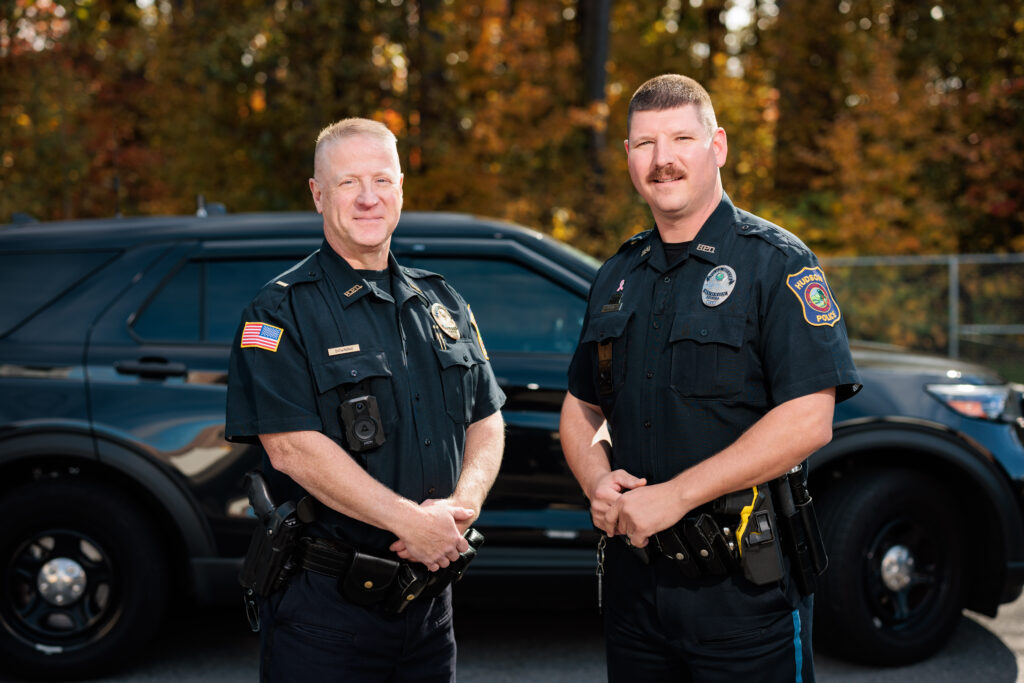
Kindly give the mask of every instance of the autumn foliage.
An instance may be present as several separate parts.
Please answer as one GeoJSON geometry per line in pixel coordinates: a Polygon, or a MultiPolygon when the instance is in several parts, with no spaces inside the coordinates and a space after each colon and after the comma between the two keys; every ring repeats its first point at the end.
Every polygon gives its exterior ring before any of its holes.
{"type": "Polygon", "coordinates": [[[703,0],[618,0],[596,32],[581,21],[601,0],[358,0],[342,3],[291,0],[209,3],[192,0],[5,0],[0,6],[0,221],[21,210],[42,219],[193,211],[197,193],[237,211],[309,208],[310,148],[318,128],[340,117],[363,114],[385,121],[401,138],[409,208],[474,211],[534,225],[602,256],[651,220],[629,185],[622,149],[626,103],[635,86],[651,75],[670,70],[694,75],[710,89],[731,144],[724,184],[735,201],[791,228],[824,254],[938,253],[1024,249],[1024,9],[1014,3],[851,0],[836,3],[703,0]],[[587,98],[585,74],[595,39],[608,41],[601,99],[587,98]]]}

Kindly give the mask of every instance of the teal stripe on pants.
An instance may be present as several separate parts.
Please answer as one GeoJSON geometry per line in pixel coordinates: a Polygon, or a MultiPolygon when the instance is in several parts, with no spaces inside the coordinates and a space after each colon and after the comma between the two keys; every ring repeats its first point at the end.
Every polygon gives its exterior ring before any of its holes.
{"type": "Polygon", "coordinates": [[[802,657],[801,628],[801,621],[798,609],[792,612],[794,631],[795,668],[796,667],[795,683],[802,683],[802,672],[803,662],[802,657]]]}

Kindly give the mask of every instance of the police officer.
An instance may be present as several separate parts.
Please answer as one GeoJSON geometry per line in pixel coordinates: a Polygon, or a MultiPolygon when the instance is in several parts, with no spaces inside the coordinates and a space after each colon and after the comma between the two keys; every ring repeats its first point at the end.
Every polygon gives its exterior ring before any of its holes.
{"type": "Polygon", "coordinates": [[[464,300],[437,274],[400,266],[388,249],[402,209],[403,183],[394,135],[382,124],[364,119],[344,119],[322,130],[317,140],[310,189],[326,235],[320,249],[264,287],[244,312],[231,355],[226,434],[235,441],[258,441],[265,451],[264,469],[275,500],[315,499],[315,520],[309,524],[296,559],[299,568],[284,587],[261,602],[261,679],[275,681],[454,681],[455,652],[449,587],[435,597],[411,600],[400,612],[393,608],[392,570],[399,558],[431,572],[443,571],[469,547],[464,534],[477,515],[498,470],[503,447],[502,394],[485,357],[476,324],[464,300]]]}
{"type": "Polygon", "coordinates": [[[834,403],[854,395],[859,386],[839,308],[813,253],[790,232],[735,207],[723,190],[719,170],[727,160],[727,137],[717,123],[708,93],[693,79],[671,74],[650,79],[635,92],[629,106],[626,149],[630,179],[651,208],[657,228],[635,236],[603,265],[592,286],[581,340],[571,365],[560,430],[566,458],[590,502],[593,523],[609,537],[604,558],[607,662],[610,681],[812,681],[814,676],[811,648],[811,599],[801,595],[782,567],[779,580],[760,586],[739,570],[709,571],[684,553],[666,554],[659,536],[731,492],[749,491],[789,471],[830,440],[834,403]],[[600,437],[606,423],[610,440],[600,437]]]}

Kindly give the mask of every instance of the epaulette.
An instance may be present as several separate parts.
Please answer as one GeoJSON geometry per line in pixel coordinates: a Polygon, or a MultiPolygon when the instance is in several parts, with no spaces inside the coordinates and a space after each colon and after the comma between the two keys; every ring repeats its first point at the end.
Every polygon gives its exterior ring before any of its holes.
{"type": "Polygon", "coordinates": [[[403,273],[408,277],[419,279],[428,278],[438,278],[443,279],[443,276],[435,272],[423,269],[403,266],[401,268],[403,273]]]}
{"type": "Polygon", "coordinates": [[[794,234],[782,227],[751,214],[742,215],[743,220],[737,225],[737,230],[741,235],[756,236],[783,252],[789,252],[793,251],[801,253],[810,251],[806,245],[794,234]]]}
{"type": "Polygon", "coordinates": [[[648,238],[653,231],[649,229],[634,235],[625,241],[618,249],[617,253],[621,253],[626,249],[640,243],[648,238]]]}
{"type": "Polygon", "coordinates": [[[262,288],[260,294],[264,295],[279,292],[283,293],[289,288],[294,285],[310,282],[314,282],[320,279],[323,275],[316,258],[317,251],[304,259],[266,283],[262,288]]]}

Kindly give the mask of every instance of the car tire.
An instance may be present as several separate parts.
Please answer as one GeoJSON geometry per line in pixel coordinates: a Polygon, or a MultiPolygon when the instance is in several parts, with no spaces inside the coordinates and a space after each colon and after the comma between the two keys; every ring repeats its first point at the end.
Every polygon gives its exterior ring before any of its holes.
{"type": "Polygon", "coordinates": [[[143,508],[115,488],[100,483],[69,477],[34,481],[5,495],[0,503],[0,661],[19,674],[36,678],[80,678],[98,674],[112,664],[121,665],[155,634],[167,603],[167,570],[157,532],[143,508]]]}
{"type": "Polygon", "coordinates": [[[922,473],[906,470],[863,472],[835,483],[821,499],[823,537],[830,557],[828,569],[821,578],[815,601],[815,629],[818,642],[825,651],[855,661],[879,665],[903,665],[931,656],[946,643],[962,617],[964,568],[963,558],[964,534],[956,504],[939,482],[922,473]]]}

